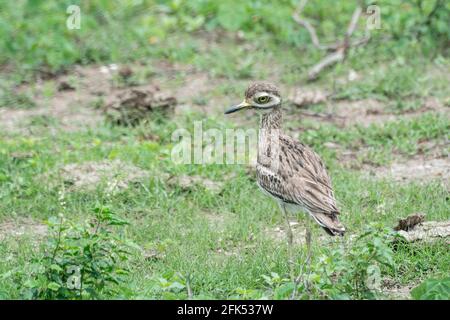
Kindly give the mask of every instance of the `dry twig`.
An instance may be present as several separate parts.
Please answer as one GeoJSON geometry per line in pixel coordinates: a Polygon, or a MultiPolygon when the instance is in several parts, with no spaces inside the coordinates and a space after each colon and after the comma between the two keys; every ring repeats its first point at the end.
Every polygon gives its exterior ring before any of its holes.
{"type": "Polygon", "coordinates": [[[293,14],[293,19],[299,24],[306,28],[311,38],[313,45],[320,50],[333,51],[326,56],[309,70],[308,75],[308,79],[311,81],[317,79],[320,73],[326,68],[342,61],[346,58],[349,48],[366,44],[370,40],[370,36],[367,34],[362,38],[352,42],[351,37],[355,30],[363,10],[361,3],[356,7],[354,11],[345,34],[343,41],[337,41],[336,43],[329,45],[322,45],[320,42],[315,29],[311,23],[300,16],[308,0],[302,0],[293,14]]]}
{"type": "Polygon", "coordinates": [[[301,0],[300,4],[294,12],[292,16],[295,21],[299,24],[306,28],[310,36],[312,42],[315,47],[321,50],[333,50],[337,49],[337,43],[328,45],[322,45],[319,40],[315,29],[309,21],[301,17],[301,14],[307,2],[307,0],[301,0]]]}

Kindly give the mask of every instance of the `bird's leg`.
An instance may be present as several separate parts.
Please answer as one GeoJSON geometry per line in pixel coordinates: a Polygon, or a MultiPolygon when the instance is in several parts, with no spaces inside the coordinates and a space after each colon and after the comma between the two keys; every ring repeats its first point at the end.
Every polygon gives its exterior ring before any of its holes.
{"type": "Polygon", "coordinates": [[[293,235],[292,231],[288,217],[288,212],[287,214],[286,206],[284,203],[280,203],[280,206],[283,212],[285,219],[287,231],[288,252],[288,256],[289,262],[288,260],[290,271],[290,276],[293,281],[294,279],[294,264],[292,252],[293,248],[293,235]]]}
{"type": "Polygon", "coordinates": [[[296,278],[294,282],[294,289],[291,296],[291,299],[294,299],[297,293],[299,283],[303,280],[305,287],[305,291],[309,292],[309,287],[310,269],[311,271],[310,265],[312,254],[312,233],[310,221],[310,217],[308,215],[306,218],[306,224],[305,241],[307,249],[306,258],[304,263],[301,268],[301,270],[299,274],[296,278]]]}
{"type": "Polygon", "coordinates": [[[311,268],[312,248],[312,233],[309,215],[306,219],[306,226],[305,241],[307,249],[307,255],[305,263],[306,264],[306,268],[305,287],[306,291],[309,291],[309,280],[311,273],[311,268]]]}

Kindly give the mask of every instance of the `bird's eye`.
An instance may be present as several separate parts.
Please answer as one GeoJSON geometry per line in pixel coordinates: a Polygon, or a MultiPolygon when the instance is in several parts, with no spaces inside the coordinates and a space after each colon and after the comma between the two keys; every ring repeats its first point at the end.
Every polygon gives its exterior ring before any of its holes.
{"type": "Polygon", "coordinates": [[[269,96],[261,96],[257,98],[257,102],[261,104],[263,104],[269,102],[270,99],[269,96]]]}

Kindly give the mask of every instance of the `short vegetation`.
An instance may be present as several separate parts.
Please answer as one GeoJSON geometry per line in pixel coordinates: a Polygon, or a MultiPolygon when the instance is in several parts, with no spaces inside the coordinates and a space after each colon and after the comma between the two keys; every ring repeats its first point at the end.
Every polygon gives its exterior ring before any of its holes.
{"type": "MultiPolygon", "coordinates": [[[[323,71],[315,82],[309,82],[306,73],[327,54],[313,46],[308,31],[291,18],[298,1],[221,1],[203,0],[181,1],[1,1],[0,6],[0,232],[0,298],[21,299],[385,299],[439,299],[450,299],[448,240],[406,243],[392,230],[399,219],[418,212],[425,214],[427,221],[444,221],[450,218],[448,189],[449,89],[450,1],[361,1],[365,6],[378,5],[381,11],[381,29],[372,30],[369,43],[350,49],[345,60],[323,71]],[[294,261],[296,278],[291,278],[283,218],[275,203],[258,191],[252,171],[244,165],[206,164],[177,165],[171,160],[172,134],[179,127],[193,133],[193,121],[202,121],[204,129],[256,127],[255,117],[225,118],[222,113],[228,106],[241,100],[244,88],[254,80],[272,80],[285,89],[316,89],[327,91],[331,102],[300,108],[286,100],[286,129],[317,151],[327,164],[348,233],[344,239],[327,238],[318,227],[314,229],[314,255],[309,267],[305,266],[304,217],[296,216],[294,261]],[[131,66],[132,72],[115,73],[108,83],[112,91],[153,84],[176,96],[178,104],[168,113],[153,113],[135,126],[112,124],[102,118],[89,127],[111,96],[95,91],[105,68],[131,66]],[[382,174],[392,165],[432,159],[446,164],[448,173],[399,179],[382,174]],[[66,28],[67,7],[73,3],[81,7],[81,30],[66,28]],[[368,112],[356,119],[328,107],[354,104],[368,112]],[[57,108],[67,105],[65,110],[83,110],[82,126],[77,126],[57,108]],[[92,182],[93,172],[106,162],[116,163],[119,168],[92,182]],[[90,76],[93,88],[80,85],[90,76]],[[89,76],[80,77],[77,70],[89,70],[89,76]],[[366,106],[371,103],[381,107],[374,111],[366,106]],[[357,80],[348,81],[350,73],[358,76],[357,80]],[[68,167],[75,178],[66,178],[68,167]],[[92,94],[85,102],[77,99],[92,94]]],[[[322,43],[331,43],[342,37],[357,1],[308,1],[302,13],[314,26],[322,43]]],[[[364,36],[364,16],[353,35],[364,36]]]]}

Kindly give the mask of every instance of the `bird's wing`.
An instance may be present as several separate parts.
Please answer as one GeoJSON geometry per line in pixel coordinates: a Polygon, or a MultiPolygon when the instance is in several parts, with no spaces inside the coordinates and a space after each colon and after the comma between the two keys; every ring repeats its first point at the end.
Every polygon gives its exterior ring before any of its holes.
{"type": "Polygon", "coordinates": [[[322,161],[316,153],[308,147],[286,136],[280,136],[280,174],[285,186],[285,191],[293,202],[304,205],[312,211],[318,211],[338,213],[338,212],[330,178],[322,161]]]}
{"type": "Polygon", "coordinates": [[[339,213],[332,188],[331,180],[321,159],[313,150],[287,136],[280,136],[279,165],[277,172],[263,172],[260,166],[258,177],[258,181],[261,187],[274,196],[285,202],[299,205],[306,208],[317,222],[325,228],[329,230],[339,232],[344,229],[337,219],[339,213]]]}

